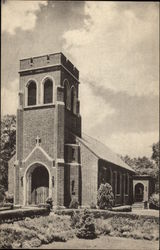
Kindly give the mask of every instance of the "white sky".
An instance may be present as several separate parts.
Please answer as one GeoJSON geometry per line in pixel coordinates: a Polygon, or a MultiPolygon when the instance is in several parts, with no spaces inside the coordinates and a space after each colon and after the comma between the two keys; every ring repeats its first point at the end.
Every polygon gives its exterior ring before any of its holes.
{"type": "Polygon", "coordinates": [[[151,147],[153,143],[158,141],[158,114],[159,98],[158,94],[159,50],[159,28],[158,24],[159,14],[159,3],[149,2],[104,2],[96,1],[89,2],[27,1],[7,1],[2,6],[2,110],[2,114],[13,114],[16,112],[18,96],[18,79],[19,59],[39,55],[62,51],[75,65],[80,70],[80,90],[81,112],[83,124],[83,131],[107,144],[112,149],[120,154],[134,156],[151,156],[151,147]]]}

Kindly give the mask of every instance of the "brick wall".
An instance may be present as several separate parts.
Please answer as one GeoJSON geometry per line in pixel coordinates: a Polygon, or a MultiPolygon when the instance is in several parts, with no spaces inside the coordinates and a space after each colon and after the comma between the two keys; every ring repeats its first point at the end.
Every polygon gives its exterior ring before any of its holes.
{"type": "Polygon", "coordinates": [[[55,112],[54,108],[44,108],[46,109],[28,110],[24,111],[23,128],[24,133],[23,136],[23,158],[25,159],[34,147],[35,147],[36,143],[36,138],[38,135],[41,139],[41,145],[43,148],[47,153],[47,154],[53,158],[55,157],[54,150],[55,149],[54,142],[54,136],[56,132],[53,125],[54,123],[55,116],[55,112]]]}
{"type": "Polygon", "coordinates": [[[82,183],[82,206],[89,205],[91,204],[91,202],[97,203],[97,197],[98,179],[98,159],[84,144],[80,143],[81,151],[81,165],[82,183]]]}

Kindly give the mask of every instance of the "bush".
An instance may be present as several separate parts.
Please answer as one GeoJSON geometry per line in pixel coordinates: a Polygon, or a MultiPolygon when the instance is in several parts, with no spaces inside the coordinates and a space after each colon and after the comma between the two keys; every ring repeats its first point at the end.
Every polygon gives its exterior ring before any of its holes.
{"type": "Polygon", "coordinates": [[[106,184],[101,184],[98,191],[97,199],[97,203],[100,209],[108,209],[112,207],[114,199],[114,195],[113,194],[111,185],[108,183],[104,183],[106,184]]]}
{"type": "Polygon", "coordinates": [[[5,198],[5,202],[8,203],[12,203],[13,204],[14,202],[14,198],[13,194],[7,194],[5,198]]]}
{"type": "Polygon", "coordinates": [[[71,208],[78,209],[79,203],[76,197],[73,197],[70,203],[69,208],[71,208]]]}
{"type": "Polygon", "coordinates": [[[152,194],[149,200],[149,208],[154,209],[160,209],[159,194],[157,193],[153,193],[155,194],[152,194]]]}
{"type": "Polygon", "coordinates": [[[53,199],[50,197],[49,196],[46,200],[46,203],[49,204],[51,209],[53,208],[53,199]]]}
{"type": "Polygon", "coordinates": [[[78,238],[89,239],[93,239],[97,237],[96,234],[95,227],[95,223],[93,217],[93,216],[86,208],[84,211],[78,214],[75,213],[72,217],[72,225],[73,227],[73,224],[76,229],[76,235],[78,238]]]}
{"type": "Polygon", "coordinates": [[[5,197],[5,190],[4,186],[0,185],[0,202],[4,202],[3,201],[5,197]]]}
{"type": "Polygon", "coordinates": [[[97,208],[95,203],[93,202],[91,202],[90,207],[92,209],[96,209],[97,208]]]}
{"type": "Polygon", "coordinates": [[[102,235],[100,234],[106,235],[111,233],[112,229],[111,225],[109,224],[109,220],[107,220],[97,219],[96,222],[96,228],[97,234],[98,234],[102,235]]]}

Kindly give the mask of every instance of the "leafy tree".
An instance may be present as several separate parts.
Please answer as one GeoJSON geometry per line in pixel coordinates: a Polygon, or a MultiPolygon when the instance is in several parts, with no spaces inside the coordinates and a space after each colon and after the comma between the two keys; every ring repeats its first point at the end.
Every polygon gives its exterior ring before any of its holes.
{"type": "Polygon", "coordinates": [[[157,164],[158,167],[159,163],[159,142],[155,143],[152,145],[152,152],[153,150],[152,155],[151,157],[153,161],[157,164]]]}
{"type": "Polygon", "coordinates": [[[123,157],[121,157],[125,163],[126,163],[133,168],[136,172],[136,174],[141,175],[147,175],[151,176],[155,178],[157,178],[158,172],[158,168],[156,164],[150,159],[145,156],[136,158],[131,158],[127,155],[123,157]]]}
{"type": "Polygon", "coordinates": [[[2,116],[1,125],[1,148],[0,167],[0,186],[7,190],[8,186],[8,162],[16,152],[16,119],[15,115],[7,115],[3,117],[2,116]]]}
{"type": "Polygon", "coordinates": [[[111,208],[113,204],[114,196],[112,190],[112,186],[108,183],[104,183],[106,184],[101,184],[98,191],[97,198],[97,203],[100,209],[106,209],[111,208]]]}

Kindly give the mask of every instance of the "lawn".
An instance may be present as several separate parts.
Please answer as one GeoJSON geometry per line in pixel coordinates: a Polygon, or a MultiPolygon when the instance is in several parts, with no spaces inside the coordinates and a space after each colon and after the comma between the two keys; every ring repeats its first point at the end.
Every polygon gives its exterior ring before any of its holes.
{"type": "Polygon", "coordinates": [[[99,236],[101,237],[92,240],[76,239],[78,238],[71,239],[66,242],[54,242],[50,244],[46,245],[42,245],[39,249],[111,249],[118,249],[129,250],[133,249],[140,250],[158,250],[158,241],[154,241],[142,240],[129,239],[116,237],[103,236],[99,236]]]}

